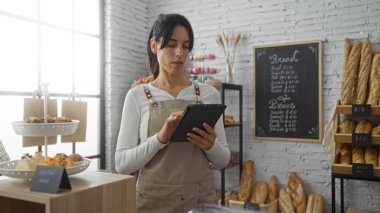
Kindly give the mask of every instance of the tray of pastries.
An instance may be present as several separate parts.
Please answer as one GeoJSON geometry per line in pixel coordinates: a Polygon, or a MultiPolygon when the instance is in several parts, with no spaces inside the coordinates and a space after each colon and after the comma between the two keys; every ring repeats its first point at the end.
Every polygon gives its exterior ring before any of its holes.
{"type": "Polygon", "coordinates": [[[28,136],[48,136],[67,135],[71,135],[75,133],[78,127],[80,121],[76,120],[72,120],[65,116],[58,117],[54,117],[48,116],[47,118],[47,122],[42,118],[30,116],[23,121],[16,121],[12,123],[15,133],[19,135],[28,136]]]}
{"type": "Polygon", "coordinates": [[[15,178],[31,180],[35,173],[37,166],[50,166],[65,167],[68,175],[72,175],[77,174],[85,170],[89,167],[91,160],[84,158],[78,154],[67,155],[63,153],[59,153],[51,157],[45,158],[42,154],[42,152],[37,152],[32,156],[28,154],[24,154],[21,159],[4,162],[0,163],[0,174],[10,177],[15,178]]]}

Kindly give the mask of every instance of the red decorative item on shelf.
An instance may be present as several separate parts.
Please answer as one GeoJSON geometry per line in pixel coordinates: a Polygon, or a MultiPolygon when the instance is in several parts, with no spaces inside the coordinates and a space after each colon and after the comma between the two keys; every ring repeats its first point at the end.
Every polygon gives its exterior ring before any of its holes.
{"type": "Polygon", "coordinates": [[[215,59],[215,54],[193,54],[195,55],[190,55],[189,58],[191,60],[198,60],[211,59],[215,59]]]}

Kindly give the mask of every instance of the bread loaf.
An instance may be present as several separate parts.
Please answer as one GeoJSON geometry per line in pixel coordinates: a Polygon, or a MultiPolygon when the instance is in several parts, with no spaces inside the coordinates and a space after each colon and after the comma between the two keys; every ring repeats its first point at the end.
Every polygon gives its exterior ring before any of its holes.
{"type": "Polygon", "coordinates": [[[268,193],[267,183],[263,181],[260,181],[255,184],[249,200],[252,203],[266,204],[265,203],[267,199],[268,193]]]}
{"type": "Polygon", "coordinates": [[[305,213],[307,198],[303,188],[303,182],[295,172],[291,172],[288,179],[288,187],[287,189],[290,194],[292,199],[292,203],[296,213],[305,213]]]}
{"type": "Polygon", "coordinates": [[[380,135],[380,124],[376,126],[372,129],[372,135],[380,135]]]}
{"type": "Polygon", "coordinates": [[[282,188],[279,193],[279,204],[281,213],[295,213],[292,203],[292,200],[290,195],[286,190],[285,188],[282,188]]]}
{"type": "Polygon", "coordinates": [[[374,167],[378,167],[378,148],[375,146],[371,146],[373,147],[365,147],[365,163],[368,164],[373,164],[374,167]]]}
{"type": "Polygon", "coordinates": [[[373,58],[372,63],[370,74],[369,83],[368,97],[367,104],[376,105],[380,104],[379,103],[380,97],[380,54],[376,54],[373,58]]]}
{"type": "Polygon", "coordinates": [[[309,195],[307,204],[306,213],[323,213],[323,197],[321,195],[317,194],[313,194],[309,195]]]}
{"type": "Polygon", "coordinates": [[[364,148],[362,147],[352,147],[352,163],[365,163],[364,154],[364,148]]]}
{"type": "Polygon", "coordinates": [[[370,71],[371,67],[372,57],[372,45],[369,39],[368,38],[364,40],[361,51],[361,55],[359,68],[358,75],[358,81],[356,99],[356,104],[365,104],[367,100],[367,88],[370,71]]]}
{"type": "Polygon", "coordinates": [[[368,120],[364,119],[362,120],[360,120],[358,124],[357,124],[355,129],[355,133],[367,133],[367,134],[372,132],[373,126],[372,122],[368,120]]]}
{"type": "Polygon", "coordinates": [[[270,203],[275,200],[278,199],[279,188],[279,184],[277,180],[276,176],[272,175],[272,176],[269,182],[268,183],[268,202],[266,203],[270,203]]]}
{"type": "Polygon", "coordinates": [[[238,200],[246,202],[248,199],[251,192],[252,186],[253,177],[254,173],[254,163],[252,160],[248,160],[243,163],[242,175],[241,176],[240,187],[238,195],[238,200]]]}
{"type": "Polygon", "coordinates": [[[340,153],[339,163],[345,165],[350,165],[351,163],[352,157],[351,152],[352,154],[351,145],[349,144],[341,144],[340,153]]]}
{"type": "Polygon", "coordinates": [[[350,53],[350,55],[347,64],[345,68],[345,72],[344,76],[348,77],[342,81],[341,95],[341,104],[344,105],[349,105],[353,103],[356,99],[355,94],[356,96],[357,79],[357,75],[360,59],[362,44],[360,41],[356,41],[350,53]]]}
{"type": "Polygon", "coordinates": [[[346,120],[345,120],[339,125],[338,129],[338,133],[347,134],[351,134],[355,131],[356,123],[355,121],[348,119],[346,120]]]}

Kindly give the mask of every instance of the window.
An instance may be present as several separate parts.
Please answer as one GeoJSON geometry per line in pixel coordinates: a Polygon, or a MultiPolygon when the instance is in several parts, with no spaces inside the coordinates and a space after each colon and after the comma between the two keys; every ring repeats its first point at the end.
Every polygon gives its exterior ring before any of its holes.
{"type": "MultiPolygon", "coordinates": [[[[59,107],[61,99],[66,99],[70,93],[79,93],[82,100],[88,103],[87,142],[83,143],[76,143],[76,151],[84,156],[98,155],[102,136],[100,132],[102,124],[101,114],[102,96],[101,92],[102,70],[102,50],[101,17],[101,1],[91,0],[2,0],[0,4],[0,25],[2,29],[0,36],[0,138],[12,160],[20,158],[23,153],[33,154],[38,148],[22,148],[22,136],[16,135],[11,125],[13,121],[23,120],[23,99],[31,96],[32,92],[38,89],[41,82],[48,82],[51,98],[57,99],[59,107]]],[[[64,144],[58,141],[57,145],[49,145],[49,155],[53,155],[58,152],[72,153],[72,143],[64,144]]],[[[91,167],[96,168],[97,164],[94,160],[91,167]]]]}

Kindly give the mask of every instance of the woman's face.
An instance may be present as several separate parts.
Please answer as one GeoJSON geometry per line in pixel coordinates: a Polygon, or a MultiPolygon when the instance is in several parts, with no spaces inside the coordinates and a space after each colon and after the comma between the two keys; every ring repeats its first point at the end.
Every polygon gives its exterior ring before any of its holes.
{"type": "Polygon", "coordinates": [[[187,29],[182,26],[176,26],[173,31],[170,39],[165,47],[159,50],[160,42],[156,44],[157,57],[160,67],[160,73],[163,72],[173,75],[177,75],[179,74],[183,75],[184,65],[187,59],[189,52],[189,46],[190,42],[187,29]]]}

